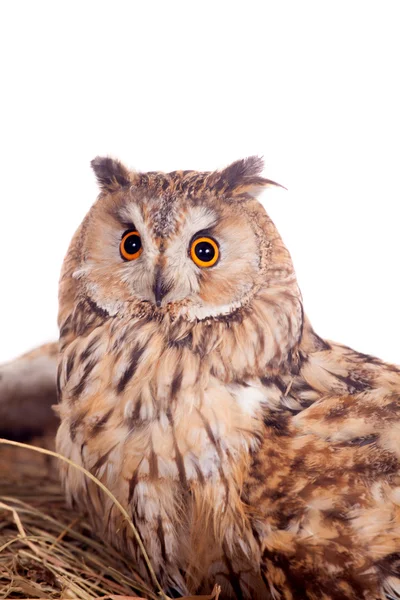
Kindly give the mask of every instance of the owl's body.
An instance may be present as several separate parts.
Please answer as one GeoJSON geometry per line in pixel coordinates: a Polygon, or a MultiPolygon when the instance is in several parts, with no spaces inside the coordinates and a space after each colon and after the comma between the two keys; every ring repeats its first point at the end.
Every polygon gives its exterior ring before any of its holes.
{"type": "MultiPolygon", "coordinates": [[[[400,594],[400,428],[400,369],[317,337],[305,315],[290,257],[274,226],[252,194],[270,181],[259,177],[260,163],[253,158],[216,173],[185,172],[136,174],[109,159],[99,159],[93,165],[103,191],[73,239],[65,261],[60,286],[60,348],[58,376],[60,426],[57,437],[58,450],[96,475],[114,494],[132,516],[163,589],[180,593],[210,591],[216,581],[223,586],[222,598],[290,600],[382,599],[400,594]]],[[[69,499],[87,510],[96,525],[148,575],[139,550],[120,513],[95,485],[73,468],[65,467],[62,474],[69,499]]]]}

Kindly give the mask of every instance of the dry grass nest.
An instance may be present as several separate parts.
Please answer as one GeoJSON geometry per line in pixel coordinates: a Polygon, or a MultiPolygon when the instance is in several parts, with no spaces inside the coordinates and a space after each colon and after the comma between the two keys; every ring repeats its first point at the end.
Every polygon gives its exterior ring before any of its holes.
{"type": "MultiPolygon", "coordinates": [[[[78,515],[66,505],[58,478],[57,461],[64,459],[52,451],[53,437],[33,441],[34,446],[24,447],[2,439],[0,445],[0,598],[71,599],[92,600],[96,598],[107,598],[115,600],[126,600],[130,598],[144,598],[149,600],[168,599],[160,587],[153,571],[153,587],[145,582],[135,570],[135,565],[103,540],[98,538],[84,515],[78,515]]],[[[210,596],[190,597],[205,600],[218,600],[219,590],[217,585],[210,596]]],[[[125,514],[125,518],[130,522],[129,515],[125,514]]],[[[114,498],[118,507],[123,511],[114,498]]]]}

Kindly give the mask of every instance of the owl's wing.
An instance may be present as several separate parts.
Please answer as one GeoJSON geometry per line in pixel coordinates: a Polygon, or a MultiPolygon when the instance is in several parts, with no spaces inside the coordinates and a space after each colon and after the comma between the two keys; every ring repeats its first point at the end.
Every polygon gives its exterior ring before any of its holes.
{"type": "MultiPolygon", "coordinates": [[[[257,509],[255,529],[260,546],[262,571],[275,599],[303,599],[313,598],[358,600],[362,598],[384,599],[386,591],[389,598],[400,598],[400,493],[399,462],[397,454],[387,449],[388,438],[382,438],[382,446],[373,436],[337,442],[317,436],[304,423],[298,432],[291,424],[267,429],[265,440],[254,461],[253,471],[248,486],[248,503],[257,509]]],[[[343,423],[343,430],[352,423],[343,423]]]]}
{"type": "Polygon", "coordinates": [[[260,544],[262,573],[275,599],[323,598],[327,600],[369,598],[373,599],[400,598],[400,373],[398,368],[340,346],[332,346],[307,357],[299,375],[288,381],[279,381],[281,408],[266,411],[264,435],[247,484],[247,503],[257,509],[255,532],[260,544]]]}
{"type": "Polygon", "coordinates": [[[27,439],[33,435],[38,435],[56,427],[58,419],[51,406],[57,403],[56,380],[58,343],[46,344],[10,362],[0,366],[0,437],[5,437],[13,439],[27,439]]]}

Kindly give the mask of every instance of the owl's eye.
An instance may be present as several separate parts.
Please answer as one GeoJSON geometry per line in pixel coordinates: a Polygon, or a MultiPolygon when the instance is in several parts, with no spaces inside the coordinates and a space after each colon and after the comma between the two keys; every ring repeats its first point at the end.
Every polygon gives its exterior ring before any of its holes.
{"type": "Polygon", "coordinates": [[[140,236],[138,232],[134,230],[132,230],[124,233],[120,243],[120,252],[121,256],[124,260],[129,261],[137,259],[141,254],[143,250],[140,236]]]}
{"type": "Polygon", "coordinates": [[[217,261],[219,257],[219,247],[216,241],[209,237],[199,237],[194,240],[191,245],[190,250],[190,255],[193,261],[197,266],[205,268],[213,266],[217,261]]]}

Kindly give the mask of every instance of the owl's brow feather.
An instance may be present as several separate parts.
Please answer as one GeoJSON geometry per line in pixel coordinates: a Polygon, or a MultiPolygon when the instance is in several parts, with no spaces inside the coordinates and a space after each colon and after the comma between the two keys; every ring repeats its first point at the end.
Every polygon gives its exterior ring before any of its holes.
{"type": "MultiPolygon", "coordinates": [[[[187,213],[187,207],[184,203],[181,208],[179,205],[179,196],[173,195],[174,196],[156,198],[159,202],[154,202],[155,198],[153,196],[153,202],[146,203],[142,210],[146,213],[142,215],[145,220],[150,223],[150,227],[155,237],[162,243],[162,239],[170,236],[170,235],[179,233],[180,229],[180,217],[187,213]]],[[[121,226],[123,232],[137,228],[133,220],[129,218],[127,207],[126,203],[123,205],[109,207],[108,212],[121,226]]],[[[192,239],[201,235],[207,236],[211,236],[215,235],[215,228],[220,224],[221,220],[220,215],[212,211],[212,222],[206,227],[204,227],[195,232],[192,239]]]]}
{"type": "Polygon", "coordinates": [[[216,219],[215,223],[206,228],[197,231],[192,237],[192,242],[195,238],[199,237],[214,236],[215,234],[215,230],[219,223],[220,219],[216,219]]]}
{"type": "Polygon", "coordinates": [[[106,211],[109,216],[118,223],[122,227],[123,231],[125,231],[134,227],[133,221],[126,218],[125,205],[117,204],[112,203],[107,207],[106,211]]]}
{"type": "Polygon", "coordinates": [[[133,231],[137,231],[137,229],[134,223],[131,220],[130,222],[125,219],[121,219],[120,222],[122,226],[123,230],[123,232],[121,235],[123,236],[125,232],[135,230],[133,231]]]}

